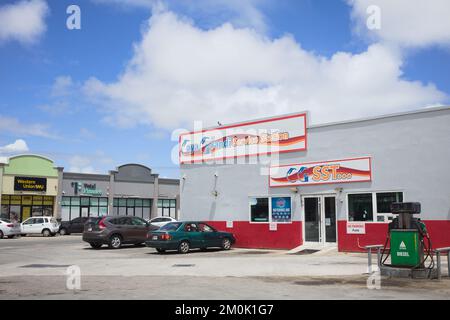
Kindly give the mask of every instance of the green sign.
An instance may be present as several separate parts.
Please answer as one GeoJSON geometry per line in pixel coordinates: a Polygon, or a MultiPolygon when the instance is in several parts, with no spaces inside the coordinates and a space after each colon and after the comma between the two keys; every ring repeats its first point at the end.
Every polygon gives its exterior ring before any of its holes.
{"type": "Polygon", "coordinates": [[[419,236],[418,231],[414,230],[391,230],[391,239],[390,243],[391,249],[391,261],[392,265],[397,266],[404,266],[413,267],[419,265],[420,261],[420,250],[421,246],[419,242],[419,236]]]}

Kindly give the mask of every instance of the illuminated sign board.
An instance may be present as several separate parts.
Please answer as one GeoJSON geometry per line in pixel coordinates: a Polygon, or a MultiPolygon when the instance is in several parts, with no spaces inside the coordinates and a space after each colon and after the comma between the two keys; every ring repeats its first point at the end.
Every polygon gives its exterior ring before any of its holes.
{"type": "Polygon", "coordinates": [[[371,181],[372,176],[371,165],[371,157],[362,157],[360,158],[304,163],[289,165],[273,166],[270,168],[269,187],[276,187],[303,186],[311,185],[337,183],[362,182],[371,181]]]}
{"type": "Polygon", "coordinates": [[[45,178],[27,177],[20,177],[16,176],[14,179],[14,190],[17,191],[25,191],[42,192],[46,192],[47,188],[47,179],[45,178]]]}
{"type": "Polygon", "coordinates": [[[246,122],[234,125],[217,127],[217,128],[181,134],[179,138],[179,160],[181,164],[190,163],[219,160],[238,157],[263,155],[306,150],[307,143],[306,130],[306,113],[301,113],[280,117],[250,122],[246,122]]]}

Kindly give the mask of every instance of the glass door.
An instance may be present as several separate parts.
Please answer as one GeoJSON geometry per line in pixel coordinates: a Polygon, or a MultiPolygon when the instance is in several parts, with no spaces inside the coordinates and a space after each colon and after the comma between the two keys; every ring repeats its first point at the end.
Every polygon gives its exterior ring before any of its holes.
{"type": "Polygon", "coordinates": [[[302,198],[302,202],[304,217],[304,241],[306,242],[323,243],[321,244],[330,243],[336,243],[336,205],[335,196],[318,195],[316,196],[305,196],[302,198]]]}

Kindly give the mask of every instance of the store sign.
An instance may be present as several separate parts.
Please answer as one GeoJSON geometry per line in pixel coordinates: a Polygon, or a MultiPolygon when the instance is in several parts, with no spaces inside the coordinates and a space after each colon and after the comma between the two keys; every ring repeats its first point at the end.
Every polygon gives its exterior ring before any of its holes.
{"type": "Polygon", "coordinates": [[[360,158],[348,159],[328,161],[303,163],[290,165],[272,166],[270,170],[269,187],[282,187],[338,183],[361,182],[371,181],[371,157],[362,157],[360,158]]]}
{"type": "Polygon", "coordinates": [[[14,190],[17,191],[24,191],[45,192],[47,189],[47,180],[46,178],[24,177],[17,177],[17,175],[14,179],[14,190]]]}
{"type": "Polygon", "coordinates": [[[83,195],[100,196],[104,193],[101,189],[97,189],[95,184],[79,182],[72,182],[71,185],[74,189],[74,194],[77,195],[83,195]]]}
{"type": "Polygon", "coordinates": [[[275,222],[290,222],[291,220],[291,198],[289,197],[273,197],[271,198],[272,204],[272,221],[275,222]]]}
{"type": "Polygon", "coordinates": [[[365,234],[366,232],[365,227],[365,223],[361,222],[347,222],[347,234],[365,234]]]}
{"type": "Polygon", "coordinates": [[[283,117],[251,122],[242,123],[238,125],[233,125],[220,127],[213,129],[181,134],[179,138],[179,159],[181,164],[225,159],[237,157],[263,155],[306,150],[306,114],[302,113],[283,117]]]}

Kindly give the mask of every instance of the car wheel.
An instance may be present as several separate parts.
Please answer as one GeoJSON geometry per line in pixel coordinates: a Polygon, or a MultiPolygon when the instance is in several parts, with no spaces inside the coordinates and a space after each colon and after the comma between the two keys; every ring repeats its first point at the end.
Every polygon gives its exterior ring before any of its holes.
{"type": "Polygon", "coordinates": [[[89,243],[92,248],[97,249],[101,248],[102,246],[102,244],[100,243],[89,243]]]}
{"type": "Polygon", "coordinates": [[[51,235],[50,230],[46,229],[45,228],[42,232],[42,235],[45,237],[49,237],[51,235]]]}
{"type": "Polygon", "coordinates": [[[122,239],[120,235],[116,234],[115,234],[110,237],[109,246],[110,248],[117,249],[121,247],[122,243],[122,239]]]}
{"type": "Polygon", "coordinates": [[[157,252],[160,253],[164,253],[165,251],[165,249],[160,248],[156,248],[157,252]]]}
{"type": "Polygon", "coordinates": [[[179,244],[178,251],[180,253],[181,253],[185,254],[189,252],[190,246],[188,241],[183,241],[179,244]]]}
{"type": "Polygon", "coordinates": [[[60,235],[62,236],[67,235],[67,230],[64,228],[62,228],[59,232],[60,235]]]}
{"type": "Polygon", "coordinates": [[[222,241],[222,249],[225,250],[229,250],[231,247],[231,243],[230,239],[226,238],[225,237],[222,241]]]}
{"type": "Polygon", "coordinates": [[[4,238],[4,234],[0,229],[0,239],[3,239],[4,238]]]}

